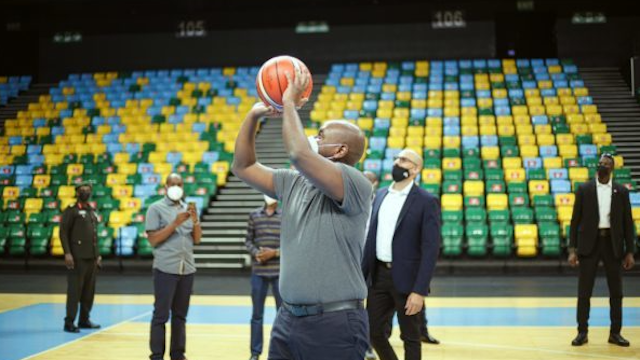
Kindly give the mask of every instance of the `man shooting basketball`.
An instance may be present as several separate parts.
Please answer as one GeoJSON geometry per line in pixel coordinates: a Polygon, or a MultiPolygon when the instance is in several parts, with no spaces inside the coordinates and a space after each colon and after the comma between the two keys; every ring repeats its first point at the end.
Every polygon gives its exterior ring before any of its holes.
{"type": "Polygon", "coordinates": [[[255,160],[255,135],[258,121],[261,117],[278,115],[273,109],[258,103],[248,114],[240,130],[236,143],[233,172],[245,182],[267,195],[282,200],[281,255],[280,288],[283,304],[278,313],[272,332],[268,359],[363,359],[368,345],[368,318],[363,303],[367,290],[360,268],[360,261],[363,251],[365,225],[370,211],[372,186],[361,172],[353,167],[360,159],[364,151],[365,137],[358,127],[343,121],[332,121],[324,124],[315,140],[318,146],[315,153],[306,136],[295,106],[307,101],[301,97],[310,79],[309,72],[297,70],[294,79],[288,74],[289,85],[283,95],[283,141],[292,163],[298,171],[268,168],[255,160]]]}

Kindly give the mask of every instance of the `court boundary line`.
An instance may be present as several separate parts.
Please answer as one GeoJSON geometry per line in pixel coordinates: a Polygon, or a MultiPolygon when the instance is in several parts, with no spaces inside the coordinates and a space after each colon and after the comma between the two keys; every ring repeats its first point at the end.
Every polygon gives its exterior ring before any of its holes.
{"type": "Polygon", "coordinates": [[[150,315],[154,310],[150,310],[119,322],[104,328],[98,330],[78,338],[53,347],[23,358],[20,360],[28,360],[47,353],[69,345],[73,344],[77,342],[91,337],[95,335],[111,329],[115,327],[138,319],[139,318],[150,315]]]}

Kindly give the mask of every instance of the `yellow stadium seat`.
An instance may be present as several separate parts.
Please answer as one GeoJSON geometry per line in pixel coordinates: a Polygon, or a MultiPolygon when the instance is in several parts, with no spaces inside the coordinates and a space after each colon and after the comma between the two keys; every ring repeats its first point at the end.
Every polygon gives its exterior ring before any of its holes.
{"type": "Polygon", "coordinates": [[[483,160],[495,160],[499,158],[500,158],[500,148],[496,146],[486,146],[481,148],[481,156],[483,160]]]}
{"type": "Polygon", "coordinates": [[[29,198],[25,201],[24,210],[24,211],[29,213],[38,212],[42,210],[43,204],[43,199],[41,198],[29,198]]]}
{"type": "Polygon", "coordinates": [[[407,135],[410,136],[414,136],[423,137],[425,132],[425,128],[421,126],[409,126],[407,129],[407,135]]]}
{"type": "Polygon", "coordinates": [[[12,186],[8,186],[3,189],[2,198],[5,200],[13,200],[18,198],[20,194],[20,188],[18,187],[12,186]]]}
{"type": "Polygon", "coordinates": [[[538,236],[537,225],[531,224],[516,224],[514,234],[515,232],[515,241],[517,249],[517,255],[521,257],[531,257],[537,255],[537,242],[538,236]]]}
{"type": "Polygon", "coordinates": [[[130,154],[125,152],[120,152],[122,153],[116,153],[113,158],[113,163],[116,165],[124,164],[129,162],[130,158],[130,154]]]}
{"type": "Polygon", "coordinates": [[[574,158],[578,156],[578,149],[577,145],[559,145],[558,148],[558,152],[561,157],[566,158],[574,158]]]}
{"type": "Polygon", "coordinates": [[[583,114],[593,114],[598,113],[597,105],[590,104],[588,105],[582,105],[581,109],[583,114]]]}
{"type": "Polygon", "coordinates": [[[425,123],[426,123],[426,127],[438,128],[442,128],[443,122],[442,118],[438,117],[427,117],[425,123]]]}
{"type": "Polygon", "coordinates": [[[413,148],[422,148],[423,146],[423,138],[421,137],[407,137],[405,141],[406,147],[413,148]]]}
{"type": "Polygon", "coordinates": [[[571,133],[575,135],[580,135],[590,133],[588,125],[581,123],[578,124],[571,124],[570,127],[571,133]]]}
{"type": "Polygon", "coordinates": [[[14,145],[12,146],[11,147],[10,154],[17,156],[25,155],[26,153],[26,145],[14,145]]]}
{"type": "Polygon", "coordinates": [[[574,205],[575,199],[575,194],[573,193],[563,193],[559,194],[556,194],[554,199],[556,207],[567,206],[571,207],[574,205]]]}
{"type": "Polygon", "coordinates": [[[403,137],[389,137],[387,141],[387,147],[390,148],[401,149],[405,147],[405,138],[403,137]]]}
{"type": "Polygon", "coordinates": [[[484,186],[485,182],[481,180],[466,180],[463,184],[463,191],[465,196],[483,196],[484,194],[484,186]]]}
{"type": "Polygon", "coordinates": [[[569,178],[570,180],[579,181],[586,181],[589,179],[589,175],[588,168],[584,167],[579,168],[573,167],[569,169],[569,178]]]}
{"type": "Polygon", "coordinates": [[[229,171],[229,163],[226,161],[217,161],[212,164],[212,172],[217,173],[228,173],[229,171]]]}
{"type": "Polygon", "coordinates": [[[478,136],[478,127],[476,126],[462,126],[461,131],[462,136],[478,136]]]}
{"type": "Polygon", "coordinates": [[[619,169],[624,167],[624,159],[622,155],[615,155],[613,156],[614,160],[614,167],[615,169],[619,169]]]}
{"type": "Polygon", "coordinates": [[[442,179],[442,173],[441,169],[423,169],[421,175],[421,181],[426,184],[440,184],[442,179]]]}
{"type": "Polygon", "coordinates": [[[83,174],[84,169],[84,165],[82,164],[68,164],[67,167],[67,175],[70,176],[78,176],[83,174]]]}
{"type": "Polygon", "coordinates": [[[570,134],[557,134],[556,137],[556,143],[558,146],[565,145],[570,145],[574,144],[574,135],[570,134]]]}
{"type": "Polygon", "coordinates": [[[507,182],[513,182],[511,181],[518,182],[525,181],[526,179],[526,173],[524,169],[522,168],[518,168],[520,169],[505,169],[504,174],[506,183],[507,182]]]}
{"type": "Polygon", "coordinates": [[[131,211],[136,212],[140,210],[142,206],[142,200],[139,198],[131,197],[133,198],[124,198],[120,199],[120,210],[125,211],[131,211]]]}
{"type": "Polygon", "coordinates": [[[132,197],[133,193],[133,186],[131,185],[116,185],[112,187],[112,196],[117,199],[128,198],[132,197]]]}
{"type": "Polygon", "coordinates": [[[569,124],[585,123],[585,119],[584,115],[580,114],[569,114],[566,117],[568,125],[569,124]]]}
{"type": "Polygon", "coordinates": [[[515,127],[512,125],[500,125],[498,128],[498,135],[501,136],[513,136],[515,133],[515,127]]]}
{"type": "Polygon", "coordinates": [[[424,147],[428,149],[438,149],[442,147],[442,138],[439,136],[426,136],[424,139],[424,147]]]}
{"type": "Polygon", "coordinates": [[[552,134],[546,133],[541,134],[537,135],[537,142],[539,146],[547,146],[554,145],[555,143],[555,136],[552,134]]]}
{"type": "Polygon", "coordinates": [[[503,168],[506,169],[518,169],[522,168],[522,158],[518,157],[506,157],[502,159],[503,161],[503,168]]]}
{"type": "Polygon", "coordinates": [[[42,174],[38,174],[40,175],[35,175],[33,181],[33,187],[39,189],[48,187],[50,185],[51,179],[50,175],[42,174]]]}
{"type": "Polygon", "coordinates": [[[75,196],[75,187],[73,186],[68,185],[64,185],[59,187],[58,193],[58,197],[59,199],[66,198],[74,198],[75,196]]]}
{"type": "Polygon", "coordinates": [[[373,119],[371,118],[359,118],[357,121],[357,125],[358,125],[360,129],[365,130],[371,130],[373,127],[373,119]]]}
{"type": "Polygon", "coordinates": [[[479,129],[480,131],[480,136],[486,136],[497,135],[497,127],[493,125],[480,125],[479,129]]]}
{"type": "Polygon", "coordinates": [[[389,128],[389,136],[390,138],[395,137],[405,137],[407,133],[407,128],[405,127],[397,127],[393,126],[389,128]]]}
{"type": "Polygon", "coordinates": [[[558,220],[562,222],[569,221],[571,221],[572,216],[573,206],[565,206],[561,205],[563,206],[557,206],[557,208],[558,220]]]}
{"type": "Polygon", "coordinates": [[[612,136],[608,133],[599,133],[597,134],[593,134],[592,139],[593,137],[593,143],[599,146],[602,146],[611,145],[612,141],[612,136]]]}
{"type": "Polygon", "coordinates": [[[446,170],[457,170],[461,169],[461,163],[462,163],[460,158],[443,158],[442,161],[442,168],[446,170]]]}
{"type": "Polygon", "coordinates": [[[529,192],[531,196],[538,195],[545,195],[549,194],[549,182],[546,180],[530,180],[528,185],[529,189],[529,192]]]}
{"type": "Polygon", "coordinates": [[[125,225],[130,222],[130,212],[126,211],[112,211],[109,216],[109,227],[116,228],[116,229],[125,225]]]}
{"type": "Polygon", "coordinates": [[[601,115],[596,113],[597,114],[586,114],[584,115],[585,119],[585,122],[589,124],[597,123],[601,123],[602,122],[601,115]]]}
{"type": "Polygon", "coordinates": [[[119,165],[118,166],[118,172],[119,174],[128,175],[132,175],[137,173],[137,163],[123,163],[119,165]]]}
{"type": "Polygon", "coordinates": [[[508,208],[508,198],[507,194],[491,193],[487,195],[487,209],[490,210],[503,210],[508,208]]]}
{"type": "Polygon", "coordinates": [[[632,208],[632,217],[634,221],[640,221],[640,208],[632,208]]]}
{"type": "Polygon", "coordinates": [[[526,145],[520,147],[520,156],[523,158],[532,157],[536,157],[539,155],[539,151],[538,146],[534,145],[526,145]]]}
{"type": "Polygon", "coordinates": [[[407,117],[395,117],[391,119],[391,126],[396,127],[402,127],[406,128],[408,126],[409,120],[407,117]]]}
{"type": "Polygon", "coordinates": [[[547,158],[543,158],[543,167],[546,169],[554,169],[563,167],[562,160],[562,158],[558,157],[545,157],[547,158]]]}
{"type": "Polygon", "coordinates": [[[441,197],[442,210],[461,210],[463,205],[463,198],[461,194],[443,194],[441,197]]]}
{"type": "Polygon", "coordinates": [[[117,173],[112,173],[107,175],[106,180],[106,184],[109,186],[121,185],[125,185],[127,180],[127,174],[117,173]]]}
{"type": "Polygon", "coordinates": [[[606,133],[607,131],[607,125],[604,123],[590,123],[588,126],[588,132],[593,134],[602,133],[606,133]]]}
{"type": "Polygon", "coordinates": [[[444,149],[445,148],[459,148],[461,143],[461,138],[458,136],[444,136],[442,141],[444,149]]]}

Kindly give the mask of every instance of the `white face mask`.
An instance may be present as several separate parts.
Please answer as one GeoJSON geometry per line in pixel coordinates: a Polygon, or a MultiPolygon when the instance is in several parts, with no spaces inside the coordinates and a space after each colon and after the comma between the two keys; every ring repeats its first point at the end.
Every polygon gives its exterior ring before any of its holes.
{"type": "Polygon", "coordinates": [[[319,152],[319,148],[316,136],[308,136],[308,140],[312,150],[314,153],[318,153],[319,152]]]}
{"type": "Polygon", "coordinates": [[[179,186],[174,185],[174,186],[169,187],[167,190],[167,195],[170,200],[174,201],[178,201],[182,198],[184,193],[182,188],[179,186]]]}

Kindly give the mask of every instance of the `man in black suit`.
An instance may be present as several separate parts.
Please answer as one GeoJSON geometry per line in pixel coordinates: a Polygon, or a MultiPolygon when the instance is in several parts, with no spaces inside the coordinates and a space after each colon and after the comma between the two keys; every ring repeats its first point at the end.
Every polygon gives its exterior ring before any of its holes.
{"type": "Polygon", "coordinates": [[[612,172],[614,168],[614,158],[609,154],[603,154],[599,161],[597,178],[580,186],[576,192],[570,231],[570,239],[568,263],[574,267],[579,265],[578,303],[577,315],[578,335],[572,342],[572,346],[580,346],[588,342],[588,322],[590,307],[590,300],[600,259],[604,265],[610,297],[610,315],[611,321],[610,334],[608,342],[620,346],[629,346],[629,342],[621,336],[622,314],[622,269],[629,270],[634,266],[634,247],[635,235],[628,189],[612,180],[612,172]]]}
{"type": "Polygon", "coordinates": [[[369,288],[367,307],[370,324],[370,334],[372,345],[382,360],[396,360],[397,357],[389,342],[389,329],[394,313],[397,312],[405,353],[405,359],[421,359],[421,326],[424,318],[420,311],[424,304],[424,297],[428,295],[431,280],[440,248],[440,207],[438,199],[416,185],[414,181],[422,169],[423,162],[421,156],[409,149],[402,151],[395,160],[392,172],[394,182],[390,187],[379,190],[375,198],[363,258],[362,269],[369,288]]]}

